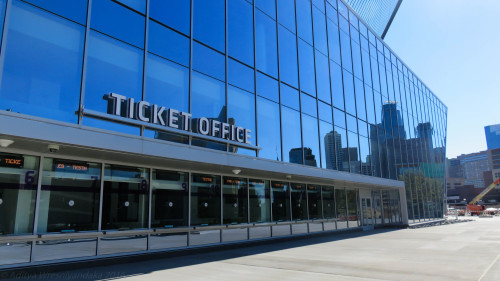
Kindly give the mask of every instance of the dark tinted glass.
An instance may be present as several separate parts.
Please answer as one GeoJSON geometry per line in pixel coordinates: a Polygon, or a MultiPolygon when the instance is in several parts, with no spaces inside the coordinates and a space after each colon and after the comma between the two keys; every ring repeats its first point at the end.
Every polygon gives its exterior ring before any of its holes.
{"type": "Polygon", "coordinates": [[[148,228],[148,221],[149,173],[149,169],[111,165],[105,165],[102,216],[102,229],[107,230],[115,230],[139,228],[148,228]]]}
{"type": "Polygon", "coordinates": [[[94,1],[92,4],[91,27],[94,29],[134,45],[141,48],[144,48],[145,16],[144,16],[125,7],[111,0],[103,0],[99,1],[94,1]]]}
{"type": "Polygon", "coordinates": [[[301,90],[311,95],[316,96],[315,66],[314,63],[314,48],[301,39],[300,38],[298,41],[299,59],[300,81],[301,90]]]}
{"type": "Polygon", "coordinates": [[[0,197],[2,204],[0,204],[0,236],[15,234],[32,234],[33,230],[35,203],[38,183],[39,157],[21,155],[0,153],[1,160],[10,159],[12,164],[0,168],[0,197]]]}
{"type": "Polygon", "coordinates": [[[193,174],[191,176],[191,226],[197,226],[214,225],[221,224],[221,183],[220,176],[216,176],[203,174],[193,174]]]}
{"type": "Polygon", "coordinates": [[[152,190],[151,223],[151,227],[168,228],[186,226],[188,225],[189,201],[189,177],[188,173],[162,170],[153,170],[152,181],[151,186],[152,190]]]}
{"type": "Polygon", "coordinates": [[[290,201],[289,184],[285,182],[276,182],[274,180],[271,184],[271,189],[272,197],[271,195],[272,205],[272,213],[273,221],[287,221],[291,220],[290,207],[290,201]]]}
{"type": "Polygon", "coordinates": [[[254,69],[247,66],[232,59],[228,59],[228,83],[229,83],[238,87],[246,90],[253,93],[255,85],[254,82],[254,69]]]}
{"type": "Polygon", "coordinates": [[[278,22],[294,33],[295,33],[295,8],[294,1],[284,0],[277,0],[278,20],[278,22]]]}
{"type": "Polygon", "coordinates": [[[304,161],[305,165],[317,167],[320,159],[319,145],[318,134],[318,121],[316,118],[308,116],[303,114],[302,117],[303,141],[304,153],[304,161]]]}
{"type": "MultiPolygon", "coordinates": [[[[286,29],[281,26],[279,28],[279,58],[280,74],[281,80],[295,87],[298,87],[298,78],[297,55],[297,50],[296,39],[295,35],[286,29]]],[[[291,1],[285,1],[288,2],[293,2],[291,1]]]]}
{"type": "Polygon", "coordinates": [[[253,6],[245,0],[232,0],[227,2],[228,8],[228,52],[229,56],[233,57],[253,67],[254,61],[253,36],[253,6]]]}
{"type": "Polygon", "coordinates": [[[84,27],[21,2],[15,1],[12,6],[5,51],[5,57],[2,82],[0,92],[0,109],[64,121],[76,123],[77,119],[75,112],[78,108],[79,102],[83,53],[83,45],[84,27]],[[47,104],[52,105],[48,109],[47,104]]]}
{"type": "Polygon", "coordinates": [[[40,197],[40,208],[38,216],[38,233],[57,232],[94,231],[98,230],[101,168],[101,164],[95,163],[65,160],[49,158],[44,158],[43,172],[42,177],[42,189],[40,197]]]}
{"type": "Polygon", "coordinates": [[[258,10],[255,11],[256,27],[255,33],[256,55],[256,63],[257,69],[274,77],[278,77],[277,42],[276,23],[270,18],[263,13],[258,10]]]}
{"type": "Polygon", "coordinates": [[[152,54],[148,54],[148,59],[146,75],[146,100],[151,103],[185,112],[188,112],[189,108],[189,69],[159,57],[152,54]]]}
{"type": "Polygon", "coordinates": [[[297,30],[298,36],[312,45],[313,44],[312,25],[311,3],[310,0],[296,0],[297,12],[297,30]]]}
{"type": "Polygon", "coordinates": [[[154,19],[187,35],[191,34],[190,33],[190,0],[150,0],[150,17],[154,19]]]}
{"type": "Polygon", "coordinates": [[[249,199],[250,219],[250,223],[258,223],[269,222],[271,219],[271,205],[270,182],[267,180],[250,179],[249,184],[249,199]]]}
{"type": "MultiPolygon", "coordinates": [[[[29,2],[37,6],[45,9],[67,18],[77,22],[84,25],[86,24],[87,10],[87,0],[75,0],[71,1],[63,0],[29,0],[25,2],[29,2]]],[[[0,3],[4,4],[5,0],[0,3]]]]}
{"type": "Polygon", "coordinates": [[[261,73],[257,72],[257,94],[260,96],[265,97],[274,101],[279,102],[279,86],[278,81],[268,76],[261,73]]]}
{"type": "Polygon", "coordinates": [[[282,131],[283,153],[284,161],[292,163],[302,164],[302,150],[301,135],[300,116],[300,112],[282,106],[282,121],[283,133],[282,131]]]}
{"type": "Polygon", "coordinates": [[[343,222],[347,221],[347,208],[345,190],[341,189],[335,189],[336,208],[337,216],[336,216],[339,221],[339,222],[343,222]]]}
{"type": "Polygon", "coordinates": [[[233,224],[248,223],[248,183],[246,178],[223,177],[223,184],[222,188],[223,192],[223,224],[233,224]]]}
{"type": "Polygon", "coordinates": [[[322,211],[321,190],[321,186],[317,185],[312,185],[308,184],[307,187],[308,206],[309,214],[309,219],[313,220],[315,219],[319,219],[323,218],[322,211]]]}
{"type": "Polygon", "coordinates": [[[263,148],[259,152],[259,157],[265,158],[273,160],[281,161],[281,141],[280,118],[280,113],[278,104],[263,98],[258,97],[257,102],[257,106],[258,110],[257,114],[258,136],[258,145],[263,148]]]}
{"type": "Polygon", "coordinates": [[[316,72],[317,94],[318,98],[327,103],[331,104],[330,77],[329,66],[328,62],[328,58],[316,50],[316,57],[315,55],[316,65],[316,72]]]}
{"type": "Polygon", "coordinates": [[[323,211],[324,217],[325,218],[335,218],[336,216],[335,201],[335,194],[334,187],[332,186],[322,186],[323,211]]]}
{"type": "Polygon", "coordinates": [[[201,44],[195,42],[193,45],[193,69],[204,73],[220,80],[225,81],[225,56],[216,51],[205,46],[201,44]]]}
{"type": "Polygon", "coordinates": [[[212,0],[208,1],[204,0],[193,0],[193,5],[194,13],[193,11],[194,38],[222,52],[225,52],[225,0],[212,0]]]}
{"type": "Polygon", "coordinates": [[[347,195],[348,215],[349,227],[355,227],[359,226],[358,217],[358,208],[357,191],[353,190],[346,190],[347,195]]]}
{"type": "Polygon", "coordinates": [[[308,219],[307,209],[307,197],[306,192],[307,192],[305,184],[291,183],[290,187],[291,195],[292,217],[293,220],[304,220],[308,219]]]}
{"type": "Polygon", "coordinates": [[[148,51],[149,51],[163,57],[184,65],[185,66],[189,66],[189,38],[182,35],[153,21],[149,22],[148,47],[148,51]]]}

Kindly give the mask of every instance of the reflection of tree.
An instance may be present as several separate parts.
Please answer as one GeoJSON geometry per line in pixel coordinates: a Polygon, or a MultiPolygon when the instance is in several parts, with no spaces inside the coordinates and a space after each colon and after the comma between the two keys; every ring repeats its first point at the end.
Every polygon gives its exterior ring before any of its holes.
{"type": "MultiPolygon", "coordinates": [[[[422,170],[413,170],[411,171],[407,171],[398,176],[398,180],[405,182],[406,194],[408,202],[418,202],[418,206],[414,206],[414,214],[415,218],[422,217],[438,217],[442,216],[443,204],[445,198],[444,187],[444,181],[440,178],[435,178],[427,177],[422,170]]],[[[411,218],[413,215],[410,210],[409,217],[411,218]]]]}

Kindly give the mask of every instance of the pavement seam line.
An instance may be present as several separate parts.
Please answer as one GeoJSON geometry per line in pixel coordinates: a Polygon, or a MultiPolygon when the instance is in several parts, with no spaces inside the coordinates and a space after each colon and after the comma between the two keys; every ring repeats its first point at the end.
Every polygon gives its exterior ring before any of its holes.
{"type": "Polygon", "coordinates": [[[496,256],[496,257],[488,267],[483,273],[478,280],[479,281],[481,281],[486,275],[494,265],[500,257],[500,254],[496,256]]]}

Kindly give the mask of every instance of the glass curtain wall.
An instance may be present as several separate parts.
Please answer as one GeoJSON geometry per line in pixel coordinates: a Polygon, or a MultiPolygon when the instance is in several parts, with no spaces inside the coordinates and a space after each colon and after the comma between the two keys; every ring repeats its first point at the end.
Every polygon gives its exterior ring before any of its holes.
{"type": "Polygon", "coordinates": [[[8,12],[5,0],[0,3],[0,24],[7,20],[1,40],[3,56],[0,89],[0,110],[163,140],[280,161],[406,181],[409,216],[412,221],[427,220],[441,216],[444,205],[444,165],[446,149],[447,108],[409,68],[347,7],[337,1],[301,1],[189,0],[97,1],[77,0],[55,4],[51,1],[27,0],[12,0],[8,12]],[[153,104],[192,114],[193,123],[201,117],[247,128],[252,131],[250,142],[263,148],[258,152],[214,141],[167,132],[145,126],[132,126],[110,121],[112,106],[108,95],[113,92],[128,98],[122,102],[120,116],[137,118],[138,114],[126,109],[139,102],[146,102],[144,113],[150,113],[153,104]],[[104,117],[96,119],[79,112],[81,108],[98,111],[104,117]],[[51,107],[44,106],[49,99],[51,107]]]}

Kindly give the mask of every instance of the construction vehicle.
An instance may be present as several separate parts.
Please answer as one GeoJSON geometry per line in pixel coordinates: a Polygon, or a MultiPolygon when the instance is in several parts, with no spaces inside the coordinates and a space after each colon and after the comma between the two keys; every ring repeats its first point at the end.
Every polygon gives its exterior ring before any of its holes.
{"type": "Polygon", "coordinates": [[[500,179],[498,179],[486,188],[471,201],[469,203],[467,206],[467,214],[472,215],[479,215],[486,209],[485,206],[476,204],[487,194],[492,190],[498,186],[500,186],[500,179]]]}

